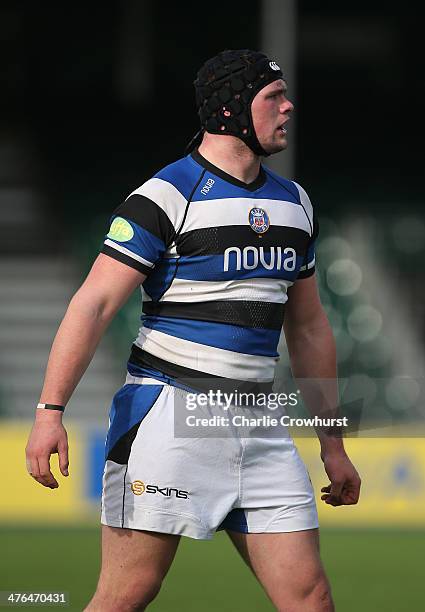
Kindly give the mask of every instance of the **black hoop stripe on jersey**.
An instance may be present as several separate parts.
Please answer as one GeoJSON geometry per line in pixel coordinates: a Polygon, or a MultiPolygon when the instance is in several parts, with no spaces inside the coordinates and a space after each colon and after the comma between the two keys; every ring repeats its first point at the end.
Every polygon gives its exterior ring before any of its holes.
{"type": "Polygon", "coordinates": [[[144,302],[142,307],[143,313],[153,316],[161,316],[192,319],[193,320],[216,322],[255,328],[280,330],[282,326],[284,317],[284,304],[268,302],[248,301],[230,301],[216,300],[218,301],[189,303],[185,302],[144,302]]]}
{"type": "Polygon", "coordinates": [[[129,361],[137,366],[152,368],[164,373],[182,385],[206,392],[212,390],[231,391],[248,392],[264,393],[271,392],[273,387],[273,381],[268,382],[248,381],[238,380],[214,375],[199,370],[195,370],[166,361],[148,352],[133,344],[129,361]]]}
{"type": "Polygon", "coordinates": [[[298,255],[304,257],[306,253],[306,241],[309,237],[306,232],[298,228],[273,225],[263,234],[257,234],[247,225],[232,225],[197,229],[182,233],[178,238],[176,244],[178,254],[182,256],[221,254],[228,248],[235,247],[243,248],[249,245],[263,248],[266,253],[270,252],[270,248],[280,246],[284,249],[287,245],[295,249],[298,255]]]}
{"type": "Polygon", "coordinates": [[[145,196],[137,194],[130,195],[115,211],[114,215],[120,216],[139,225],[161,240],[168,246],[175,239],[176,231],[166,213],[154,202],[145,196]]]}

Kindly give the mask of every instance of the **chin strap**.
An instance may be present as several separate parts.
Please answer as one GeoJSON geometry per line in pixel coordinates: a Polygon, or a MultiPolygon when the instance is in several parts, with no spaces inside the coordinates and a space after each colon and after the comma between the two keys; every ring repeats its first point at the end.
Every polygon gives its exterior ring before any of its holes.
{"type": "Polygon", "coordinates": [[[193,149],[198,147],[201,143],[204,132],[204,128],[200,128],[192,138],[185,148],[184,153],[184,155],[188,155],[193,149]]]}

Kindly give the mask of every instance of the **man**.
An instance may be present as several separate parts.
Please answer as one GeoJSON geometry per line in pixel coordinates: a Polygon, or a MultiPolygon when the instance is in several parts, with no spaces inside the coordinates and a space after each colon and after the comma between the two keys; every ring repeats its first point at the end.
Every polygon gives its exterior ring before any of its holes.
{"type": "MultiPolygon", "coordinates": [[[[202,128],[191,144],[201,141],[197,150],[164,169],[133,192],[115,212],[104,247],[79,291],[73,298],[53,344],[35,423],[26,449],[29,473],[41,484],[55,489],[58,485],[48,466],[50,454],[58,451],[61,473],[67,475],[67,441],[61,413],[87,366],[106,327],[137,285],[142,285],[143,303],[142,327],[131,352],[126,383],[114,397],[106,449],[102,504],[102,567],[97,590],[86,610],[143,610],[156,595],[174,557],[181,535],[208,540],[218,528],[224,528],[276,607],[283,611],[333,611],[329,585],[319,558],[317,512],[309,477],[291,439],[224,437],[178,437],[174,435],[174,405],[188,396],[184,381],[207,379],[213,388],[227,380],[239,385],[271,384],[278,355],[276,351],[285,310],[284,328],[294,376],[301,379],[336,379],[335,342],[318,295],[314,271],[314,244],[318,225],[308,196],[300,186],[261,167],[260,158],[287,148],[287,126],[293,106],[286,96],[286,84],[279,66],[261,53],[244,50],[221,52],[200,69],[195,86],[202,128]]],[[[361,481],[345,452],[341,438],[319,430],[322,460],[331,484],[322,489],[324,502],[335,506],[357,503],[361,481]]]]}

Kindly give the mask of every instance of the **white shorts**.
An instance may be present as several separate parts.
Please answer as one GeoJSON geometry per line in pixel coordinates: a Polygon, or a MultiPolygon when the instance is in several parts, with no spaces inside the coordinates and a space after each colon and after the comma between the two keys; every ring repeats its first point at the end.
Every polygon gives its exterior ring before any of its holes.
{"type": "Polygon", "coordinates": [[[110,426],[106,443],[106,461],[104,470],[101,523],[109,526],[183,535],[198,539],[210,539],[218,529],[228,529],[245,533],[267,533],[288,532],[318,528],[318,519],[313,490],[307,471],[289,434],[286,438],[250,437],[175,437],[174,409],[176,398],[183,400],[187,391],[151,378],[138,378],[128,375],[126,383],[114,396],[110,417],[110,426]]]}

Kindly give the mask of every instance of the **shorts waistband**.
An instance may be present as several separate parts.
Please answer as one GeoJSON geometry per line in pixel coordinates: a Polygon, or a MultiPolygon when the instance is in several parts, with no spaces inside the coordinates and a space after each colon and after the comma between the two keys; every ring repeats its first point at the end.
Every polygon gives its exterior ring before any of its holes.
{"type": "Polygon", "coordinates": [[[129,373],[127,373],[126,377],[125,384],[137,384],[152,385],[165,386],[167,383],[163,381],[156,379],[148,377],[138,377],[134,376],[129,373]]]}

